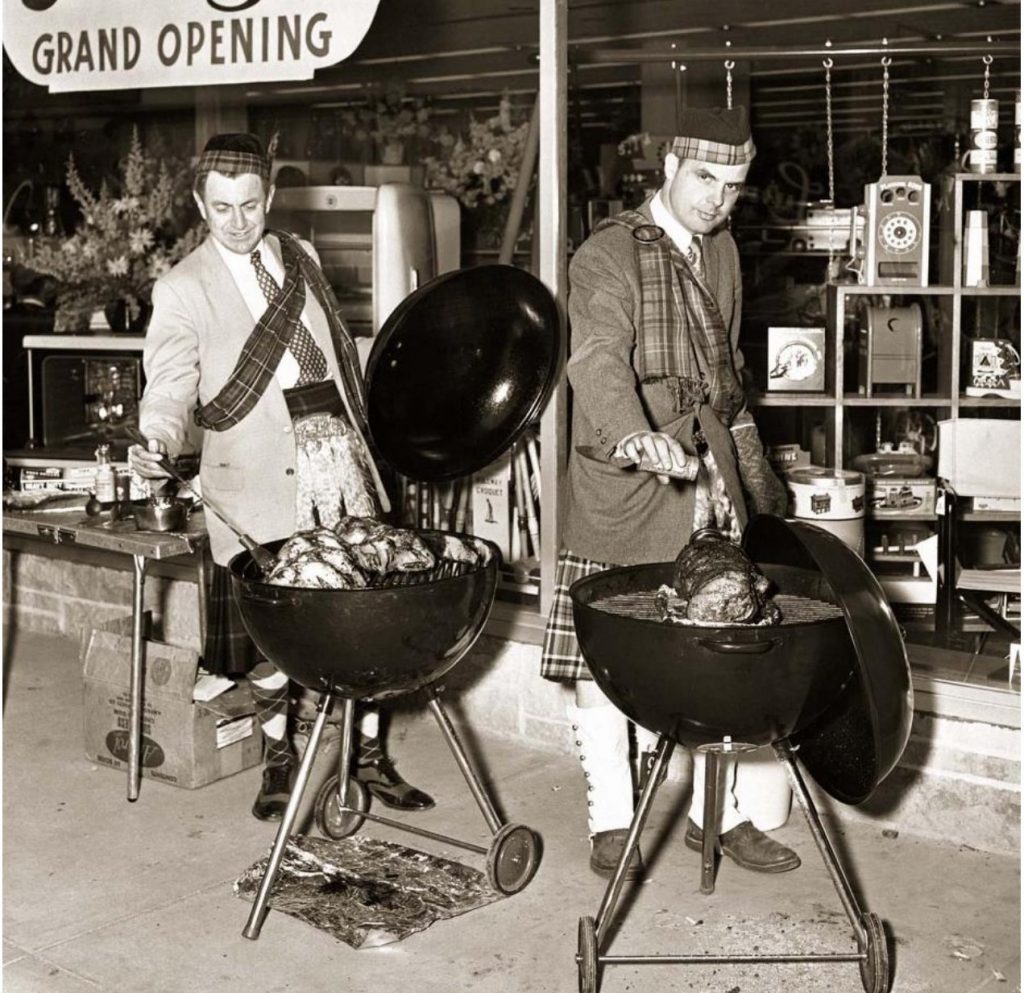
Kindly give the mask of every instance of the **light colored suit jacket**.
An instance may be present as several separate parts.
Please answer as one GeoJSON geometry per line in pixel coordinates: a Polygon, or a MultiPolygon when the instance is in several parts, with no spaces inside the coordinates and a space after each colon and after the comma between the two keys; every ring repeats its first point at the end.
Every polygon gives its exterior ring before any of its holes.
{"type": "MultiPolygon", "coordinates": [[[[147,385],[140,406],[140,427],[145,436],[163,441],[172,457],[195,445],[198,431],[192,418],[195,407],[212,399],[225,386],[255,323],[213,241],[209,239],[157,281],[153,291],[153,311],[146,335],[143,358],[147,385]]],[[[202,452],[200,472],[202,490],[235,526],[260,543],[290,536],[295,531],[296,453],[292,424],[282,389],[275,377],[251,412],[240,423],[224,431],[205,431],[201,438],[202,452]]],[[[307,286],[307,313],[311,332],[326,357],[330,373],[350,408],[356,404],[355,424],[364,421],[365,404],[358,368],[347,377],[360,395],[353,397],[346,388],[338,361],[351,363],[349,355],[338,356],[326,317],[307,286]]],[[[243,548],[229,529],[209,513],[205,514],[214,561],[224,566],[243,548]]],[[[280,247],[272,236],[267,243],[280,260],[280,247]]],[[[378,492],[386,508],[386,498],[378,477],[378,492]]],[[[314,249],[304,242],[303,247],[316,259],[314,249]]]]}

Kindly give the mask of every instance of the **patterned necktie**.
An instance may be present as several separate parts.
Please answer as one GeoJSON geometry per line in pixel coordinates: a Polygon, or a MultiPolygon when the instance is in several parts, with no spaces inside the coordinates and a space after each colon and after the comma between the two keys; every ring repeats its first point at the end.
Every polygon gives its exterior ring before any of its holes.
{"type": "MultiPolygon", "coordinates": [[[[295,358],[299,367],[299,376],[297,384],[300,386],[323,381],[327,375],[327,364],[324,354],[305,325],[299,320],[294,330],[288,348],[295,358]]],[[[251,253],[250,258],[255,270],[257,281],[268,303],[273,303],[281,291],[273,277],[262,263],[259,249],[251,253]]]]}
{"type": "Polygon", "coordinates": [[[695,236],[691,240],[690,245],[686,251],[686,257],[691,266],[698,277],[703,278],[704,274],[704,269],[700,238],[695,236]]]}

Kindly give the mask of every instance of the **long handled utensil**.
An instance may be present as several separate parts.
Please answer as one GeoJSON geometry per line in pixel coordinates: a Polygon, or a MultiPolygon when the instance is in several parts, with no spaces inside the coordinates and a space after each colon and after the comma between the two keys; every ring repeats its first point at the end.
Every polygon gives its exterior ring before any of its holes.
{"type": "MultiPolygon", "coordinates": [[[[263,573],[267,573],[277,562],[275,556],[232,523],[216,505],[210,501],[209,497],[196,491],[192,484],[171,462],[165,454],[162,460],[162,466],[172,478],[182,484],[198,499],[202,501],[203,505],[235,535],[243,546],[250,554],[263,573]]],[[[130,426],[126,426],[126,432],[130,438],[148,449],[149,441],[142,433],[130,426]]]]}

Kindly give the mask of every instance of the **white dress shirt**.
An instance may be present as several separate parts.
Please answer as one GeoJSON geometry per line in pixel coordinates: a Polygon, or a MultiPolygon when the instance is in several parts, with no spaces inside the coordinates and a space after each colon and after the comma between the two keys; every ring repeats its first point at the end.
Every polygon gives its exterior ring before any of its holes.
{"type": "MultiPolygon", "coordinates": [[[[261,318],[267,309],[268,303],[258,282],[255,269],[248,254],[242,254],[231,251],[214,239],[214,244],[228,268],[243,299],[255,322],[261,318]]],[[[300,369],[292,351],[285,349],[274,375],[282,389],[292,388],[298,383],[300,369]]],[[[284,281],[284,269],[276,254],[269,249],[264,236],[254,250],[259,250],[263,265],[281,287],[284,281]]],[[[304,307],[301,318],[310,327],[304,307]]]]}
{"type": "Polygon", "coordinates": [[[661,190],[651,199],[651,210],[654,223],[661,227],[672,240],[683,255],[686,256],[692,241],[697,237],[699,249],[699,236],[695,236],[682,225],[670,212],[661,199],[661,190]]]}

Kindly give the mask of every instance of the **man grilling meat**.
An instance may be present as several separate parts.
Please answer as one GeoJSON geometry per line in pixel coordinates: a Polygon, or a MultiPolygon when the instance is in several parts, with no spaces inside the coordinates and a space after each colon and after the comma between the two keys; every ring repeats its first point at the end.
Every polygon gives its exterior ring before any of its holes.
{"type": "MultiPolygon", "coordinates": [[[[570,355],[566,370],[574,396],[564,518],[555,597],[547,627],[542,662],[543,677],[575,683],[575,702],[567,708],[585,776],[592,870],[611,876],[624,847],[633,812],[633,781],[629,755],[629,723],[592,681],[577,644],[568,589],[575,580],[616,565],[644,564],[673,558],[694,530],[712,526],[738,542],[750,510],[784,514],[786,492],[765,461],[761,440],[744,401],[739,348],[741,282],[737,247],[724,225],[738,198],[755,152],[744,108],[725,110],[688,109],[666,159],[664,186],[639,207],[603,221],[574,255],[570,268],[570,355]]],[[[720,839],[722,851],[740,865],[756,871],[782,872],[799,866],[799,856],[754,827],[734,796],[735,765],[729,769],[720,839]]],[[[704,789],[703,757],[696,755],[686,845],[701,850],[704,789]]],[[[651,756],[657,738],[637,726],[638,745],[651,756]]],[[[627,868],[627,878],[643,872],[639,848],[627,868]]]]}
{"type": "MultiPolygon", "coordinates": [[[[151,452],[137,445],[128,451],[132,470],[148,480],[167,477],[160,461],[188,445],[193,420],[204,430],[200,476],[202,487],[237,526],[261,543],[288,537],[298,530],[336,526],[345,515],[378,516],[389,504],[367,442],[364,388],[354,342],[338,313],[337,302],[309,244],[264,226],[272,198],[271,157],[254,134],[219,134],[209,140],[196,166],[193,195],[210,234],[203,244],[157,281],[144,351],[146,387],[140,406],[140,428],[150,440],[151,452]]],[[[213,516],[207,522],[214,565],[204,664],[211,671],[248,675],[265,744],[265,769],[252,814],[262,820],[280,820],[287,803],[295,763],[287,732],[289,688],[287,677],[256,652],[232,597],[228,561],[243,548],[226,525],[213,516]]],[[[433,806],[431,797],[402,780],[382,749],[377,710],[367,709],[361,719],[356,775],[384,804],[409,811],[433,806]]],[[[312,713],[300,713],[299,734],[312,713]]]]}

